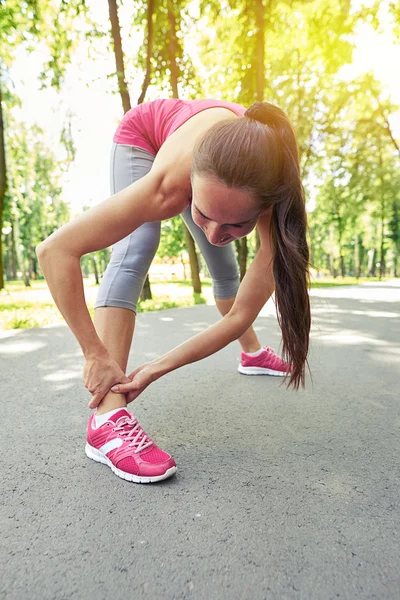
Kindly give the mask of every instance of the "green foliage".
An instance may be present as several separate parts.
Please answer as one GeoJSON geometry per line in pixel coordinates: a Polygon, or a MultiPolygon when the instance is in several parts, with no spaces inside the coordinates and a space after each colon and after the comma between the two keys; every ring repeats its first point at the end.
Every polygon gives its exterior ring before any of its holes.
{"type": "MultiPolygon", "coordinates": [[[[380,3],[328,2],[324,0],[281,2],[230,0],[193,3],[188,0],[154,0],[150,83],[153,96],[170,96],[177,80],[182,97],[217,97],[249,105],[257,99],[260,67],[257,50],[261,22],[265,45],[265,79],[264,98],[282,107],[291,119],[297,132],[303,177],[308,201],[311,207],[311,181],[316,188],[313,192],[314,207],[309,216],[312,264],[333,274],[374,274],[378,265],[385,271],[398,274],[400,269],[400,150],[391,127],[391,116],[400,108],[387,101],[384,91],[371,73],[350,81],[340,81],[340,69],[352,61],[354,33],[358,24],[368,23],[377,30],[381,25],[380,3]],[[193,41],[197,43],[199,54],[195,61],[193,41]],[[262,20],[257,12],[262,7],[262,20]]],[[[68,158],[64,168],[46,148],[42,132],[11,123],[12,106],[18,103],[7,86],[3,93],[7,108],[9,177],[9,189],[6,199],[4,228],[18,238],[23,262],[34,262],[33,246],[68,218],[68,209],[62,201],[61,175],[76,156],[70,117],[60,137],[68,158]]],[[[64,73],[81,41],[90,38],[92,51],[109,52],[109,33],[90,20],[90,0],[9,0],[0,4],[0,26],[3,34],[0,44],[3,74],[10,68],[17,46],[32,48],[36,39],[45,39],[51,58],[42,76],[42,82],[62,89],[64,73]]],[[[164,221],[158,256],[182,261],[185,245],[181,219],[164,221]]],[[[122,35],[146,36],[148,2],[140,0],[132,6],[132,23],[122,23],[122,35]]],[[[137,56],[126,56],[127,80],[144,76],[147,54],[141,50],[137,56]]],[[[82,266],[85,273],[103,272],[108,260],[108,250],[83,257],[82,266]]],[[[400,35],[400,17],[398,4],[390,0],[388,5],[393,19],[392,35],[400,35]]],[[[256,252],[256,239],[253,233],[248,239],[249,261],[256,252]]],[[[9,232],[5,237],[7,247],[5,261],[10,264],[10,236],[9,232]]]]}
{"type": "MultiPolygon", "coordinates": [[[[161,95],[172,96],[171,77],[171,60],[173,52],[178,70],[177,76],[180,88],[184,91],[185,97],[194,97],[201,93],[201,84],[196,75],[190,54],[185,48],[185,39],[189,34],[195,23],[190,11],[191,0],[180,0],[172,2],[171,0],[155,0],[152,23],[153,27],[153,38],[151,60],[151,72],[150,85],[154,86],[163,91],[161,95]],[[172,50],[171,46],[172,30],[176,34],[175,38],[176,44],[172,50]]],[[[134,25],[142,27],[147,36],[147,27],[146,23],[148,2],[140,0],[135,5],[134,25]]],[[[145,70],[146,55],[141,51],[136,58],[138,68],[145,70]]]]}
{"type": "Polygon", "coordinates": [[[385,263],[395,273],[399,257],[398,238],[398,222],[395,217],[399,199],[400,157],[387,130],[386,116],[393,110],[393,105],[380,99],[382,95],[378,84],[370,74],[353,82],[349,96],[346,90],[339,89],[331,93],[332,105],[340,108],[338,121],[326,123],[325,131],[329,134],[324,137],[324,152],[318,163],[318,171],[322,183],[318,192],[316,209],[310,216],[310,240],[314,265],[327,267],[334,273],[366,274],[374,272],[373,265],[368,262],[372,250],[378,254],[373,262],[385,263]]]}
{"type": "Polygon", "coordinates": [[[182,253],[186,251],[183,226],[181,217],[175,217],[175,218],[168,220],[162,222],[161,229],[161,235],[159,247],[156,254],[161,258],[176,258],[181,257],[182,253]]]}
{"type": "Polygon", "coordinates": [[[195,292],[193,295],[194,300],[194,304],[197,305],[206,304],[207,302],[205,298],[200,294],[195,292]]]}
{"type": "Polygon", "coordinates": [[[0,38],[0,61],[6,67],[10,67],[18,44],[25,43],[29,44],[39,33],[39,25],[41,17],[41,10],[39,0],[8,0],[0,2],[0,30],[2,34],[0,38]]]}
{"type": "Polygon", "coordinates": [[[48,16],[45,22],[42,22],[42,35],[46,37],[47,44],[51,57],[45,65],[43,70],[40,76],[43,86],[51,86],[57,89],[61,89],[66,69],[71,61],[72,56],[79,46],[80,41],[84,39],[90,29],[91,23],[89,19],[88,11],[87,0],[62,0],[58,2],[51,1],[42,3],[47,5],[48,16]]]}
{"type": "MultiPolygon", "coordinates": [[[[15,261],[17,269],[30,275],[37,270],[35,247],[56,229],[69,220],[69,207],[62,199],[61,177],[66,165],[64,161],[58,161],[52,152],[48,149],[44,140],[44,133],[37,125],[29,128],[23,123],[15,123],[11,112],[7,115],[8,129],[7,144],[8,154],[8,186],[6,195],[3,228],[5,232],[5,264],[8,265],[15,261]]],[[[9,277],[16,274],[8,272],[9,277]]]]}
{"type": "Polygon", "coordinates": [[[180,306],[189,306],[190,302],[188,301],[181,303],[160,297],[155,300],[145,300],[138,303],[137,310],[138,313],[143,312],[149,312],[168,309],[172,308],[176,308],[180,306]]]}

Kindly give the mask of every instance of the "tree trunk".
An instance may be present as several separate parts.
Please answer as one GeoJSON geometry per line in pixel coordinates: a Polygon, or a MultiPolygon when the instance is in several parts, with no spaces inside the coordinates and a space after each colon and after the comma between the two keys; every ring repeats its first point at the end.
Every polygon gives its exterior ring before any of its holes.
{"type": "Polygon", "coordinates": [[[172,96],[175,98],[179,98],[178,83],[179,74],[179,70],[176,62],[177,48],[176,26],[176,22],[174,10],[174,5],[172,0],[168,0],[168,18],[170,27],[169,38],[169,52],[170,62],[169,66],[170,70],[170,79],[172,91],[172,96]]]}
{"type": "Polygon", "coordinates": [[[380,248],[380,257],[379,278],[381,280],[385,273],[385,249],[384,245],[385,239],[385,193],[384,184],[383,169],[382,152],[380,147],[379,150],[379,161],[380,165],[381,181],[381,215],[380,248]]]}
{"type": "Polygon", "coordinates": [[[11,238],[11,231],[6,237],[4,246],[6,249],[6,259],[4,267],[4,277],[5,281],[10,281],[12,278],[11,273],[12,275],[12,253],[10,252],[11,244],[10,240],[11,238]]]}
{"type": "Polygon", "coordinates": [[[263,101],[264,97],[265,81],[265,10],[263,0],[255,0],[254,6],[255,12],[256,36],[255,61],[256,75],[256,93],[257,101],[263,101]]]}
{"type": "Polygon", "coordinates": [[[95,280],[95,284],[98,285],[100,284],[99,276],[98,272],[97,263],[96,257],[92,255],[91,258],[93,268],[94,272],[95,280]]]}
{"type": "MultiPolygon", "coordinates": [[[[168,18],[170,29],[168,39],[170,79],[173,98],[179,98],[178,82],[179,78],[179,69],[176,60],[178,45],[176,30],[176,21],[173,0],[168,0],[168,18]]],[[[189,256],[193,289],[194,293],[201,293],[201,283],[199,269],[199,263],[197,255],[195,243],[191,235],[184,222],[183,223],[183,227],[185,238],[186,246],[189,256]]]]}
{"type": "Polygon", "coordinates": [[[17,269],[18,271],[17,257],[15,247],[15,243],[14,226],[12,222],[11,229],[11,230],[9,238],[9,247],[10,261],[11,279],[16,281],[17,277],[17,269]]]}
{"type": "Polygon", "coordinates": [[[115,60],[117,72],[118,84],[119,92],[121,97],[124,113],[131,109],[131,105],[129,93],[126,82],[124,64],[124,59],[122,47],[120,27],[118,15],[117,0],[108,0],[109,10],[109,14],[111,25],[111,29],[113,41],[115,60]]]}
{"type": "Polygon", "coordinates": [[[394,248],[394,277],[398,277],[398,263],[400,247],[400,212],[399,207],[395,199],[392,204],[392,209],[391,232],[391,239],[393,240],[394,248]]]}
{"type": "Polygon", "coordinates": [[[150,283],[149,276],[147,275],[144,283],[143,286],[140,298],[141,301],[148,300],[152,300],[152,293],[150,283]]]}
{"type": "Polygon", "coordinates": [[[370,277],[375,277],[376,273],[376,248],[372,249],[368,252],[368,269],[367,276],[370,277]]]}
{"type": "Polygon", "coordinates": [[[344,258],[341,252],[340,255],[340,262],[341,276],[344,278],[346,276],[346,272],[344,258]]]}
{"type": "Polygon", "coordinates": [[[31,287],[30,279],[29,266],[29,260],[24,257],[23,258],[23,279],[25,287],[31,287]]]}
{"type": "Polygon", "coordinates": [[[235,240],[235,242],[239,267],[240,275],[241,282],[246,273],[247,268],[248,248],[247,243],[247,239],[248,238],[244,237],[239,240],[235,240]]]}
{"type": "Polygon", "coordinates": [[[21,250],[21,245],[20,234],[19,221],[17,217],[13,216],[13,235],[14,249],[16,260],[17,272],[20,271],[24,274],[24,261],[23,256],[21,250]]]}
{"type": "Polygon", "coordinates": [[[380,257],[379,276],[380,281],[385,275],[386,270],[385,255],[384,240],[382,235],[380,253],[380,257]]]}
{"type": "MultiPolygon", "coordinates": [[[[118,81],[119,91],[123,107],[124,113],[131,109],[130,97],[126,82],[121,36],[117,4],[116,0],[108,0],[109,8],[109,12],[113,42],[118,81]]],[[[152,297],[149,278],[147,274],[140,299],[145,300],[152,299],[152,297]]],[[[146,89],[142,90],[141,100],[142,102],[147,89],[148,83],[146,89]]]]}
{"type": "Polygon", "coordinates": [[[34,246],[33,248],[32,246],[30,249],[30,262],[31,278],[35,280],[37,280],[38,271],[37,266],[38,266],[37,259],[34,246]]]}
{"type": "MultiPolygon", "coordinates": [[[[143,103],[151,78],[151,60],[153,36],[153,16],[155,5],[155,0],[148,0],[147,23],[147,43],[146,66],[146,71],[141,93],[138,99],[138,104],[143,103]]],[[[152,299],[151,284],[147,273],[140,296],[141,301],[152,299]]]]}
{"type": "Polygon", "coordinates": [[[152,52],[153,30],[153,16],[154,12],[155,0],[148,0],[147,21],[147,37],[146,60],[146,71],[144,81],[142,86],[142,90],[137,103],[140,104],[143,102],[151,79],[151,60],[152,52]]]}
{"type": "MultiPolygon", "coordinates": [[[[248,248],[247,237],[243,237],[243,238],[235,240],[236,253],[237,257],[237,261],[239,265],[240,275],[240,280],[242,280],[247,270],[248,248]]],[[[256,242],[257,245],[257,239],[256,242]]]]}
{"type": "Polygon", "coordinates": [[[341,275],[343,277],[345,277],[345,265],[344,261],[342,244],[343,234],[344,227],[342,217],[340,216],[339,207],[336,207],[336,212],[338,232],[338,239],[339,259],[339,263],[341,275]]]}
{"type": "Polygon", "coordinates": [[[7,181],[6,176],[5,147],[4,124],[3,125],[2,103],[1,78],[1,70],[0,72],[0,290],[4,288],[4,275],[3,252],[2,230],[3,226],[3,215],[7,181]]]}
{"type": "Polygon", "coordinates": [[[335,265],[335,258],[332,252],[329,255],[329,268],[332,276],[335,278],[337,277],[337,271],[335,265]]]}
{"type": "Polygon", "coordinates": [[[354,276],[358,279],[360,276],[360,252],[359,237],[360,236],[356,235],[354,241],[354,276]]]}
{"type": "Polygon", "coordinates": [[[199,267],[197,255],[194,241],[188,229],[183,222],[183,227],[184,231],[186,246],[189,254],[189,258],[191,271],[192,284],[194,293],[201,293],[201,283],[199,271],[199,267]]]}

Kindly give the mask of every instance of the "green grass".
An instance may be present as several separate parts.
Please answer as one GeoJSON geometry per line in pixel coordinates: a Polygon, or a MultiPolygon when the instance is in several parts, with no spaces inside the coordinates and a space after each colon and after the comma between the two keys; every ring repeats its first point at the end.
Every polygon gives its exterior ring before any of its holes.
{"type": "MultiPolygon", "coordinates": [[[[45,281],[39,280],[32,283],[32,288],[25,288],[23,281],[6,282],[6,292],[0,292],[0,330],[30,328],[65,323],[63,318],[52,300],[45,281]]],[[[152,288],[155,299],[139,302],[138,312],[145,312],[192,306],[198,304],[205,304],[212,301],[211,281],[201,282],[204,289],[204,295],[192,293],[190,281],[175,281],[171,282],[154,282],[152,288]]],[[[379,281],[379,278],[343,278],[339,277],[312,281],[311,288],[323,288],[341,286],[355,285],[366,282],[379,281]]],[[[98,288],[92,281],[84,280],[86,300],[92,318],[94,313],[94,303],[98,288]]]]}
{"type": "MultiPolygon", "coordinates": [[[[32,288],[25,288],[22,281],[7,282],[6,292],[0,293],[0,330],[4,330],[30,328],[65,323],[63,318],[52,300],[45,281],[32,282],[32,288]]],[[[157,291],[152,300],[143,301],[138,303],[138,312],[148,312],[190,306],[207,303],[206,298],[199,294],[192,294],[191,282],[180,282],[181,286],[175,286],[175,282],[170,284],[157,282],[152,285],[157,291]],[[185,293],[178,291],[183,284],[186,288],[185,293]]],[[[90,316],[94,317],[94,303],[98,288],[94,283],[85,280],[85,294],[90,316]]]]}
{"type": "Polygon", "coordinates": [[[63,322],[63,319],[55,305],[47,303],[38,303],[18,302],[4,304],[0,297],[0,330],[5,329],[17,329],[38,327],[56,323],[63,322]]]}
{"type": "Polygon", "coordinates": [[[15,311],[19,309],[24,309],[28,310],[33,308],[33,304],[31,303],[9,303],[5,304],[1,303],[1,297],[0,299],[0,312],[11,310],[15,311]]]}
{"type": "MultiPolygon", "coordinates": [[[[192,286],[192,282],[189,280],[175,280],[170,283],[173,283],[175,285],[177,285],[185,287],[190,287],[192,286]]],[[[210,280],[203,280],[201,283],[202,287],[212,287],[212,281],[210,280]]]]}
{"type": "Polygon", "coordinates": [[[26,329],[38,327],[42,326],[36,319],[32,318],[24,318],[17,315],[6,321],[6,325],[7,325],[6,329],[26,329]]]}
{"type": "Polygon", "coordinates": [[[325,288],[332,287],[345,286],[356,285],[368,282],[384,282],[389,280],[389,278],[384,278],[380,279],[377,277],[372,277],[368,278],[364,277],[360,278],[350,277],[341,278],[343,277],[339,277],[335,278],[324,278],[323,280],[313,279],[311,281],[311,288],[325,288]]]}

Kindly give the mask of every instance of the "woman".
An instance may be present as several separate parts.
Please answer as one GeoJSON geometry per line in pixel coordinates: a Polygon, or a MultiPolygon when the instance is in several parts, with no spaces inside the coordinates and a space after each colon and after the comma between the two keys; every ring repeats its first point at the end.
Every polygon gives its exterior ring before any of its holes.
{"type": "Polygon", "coordinates": [[[84,382],[92,397],[88,407],[98,409],[89,419],[86,452],[91,459],[108,464],[117,475],[130,481],[149,482],[167,478],[176,471],[175,461],[148,437],[126,406],[151,383],[166,373],[215,353],[234,340],[239,339],[243,350],[240,370],[245,373],[287,374],[295,390],[304,382],[310,323],[310,311],[307,287],[308,259],[305,206],[295,134],[285,113],[274,105],[258,102],[247,110],[237,104],[211,100],[183,101],[159,100],[138,106],[124,116],[114,138],[111,171],[113,196],[56,231],[37,248],[38,259],[56,303],[79,343],[85,356],[84,382]],[[136,305],[145,276],[158,246],[161,221],[179,215],[183,217],[205,257],[212,277],[217,306],[224,319],[160,358],[138,368],[128,378],[125,374],[134,329],[136,305]],[[113,252],[100,287],[93,324],[85,304],[80,263],[80,256],[113,245],[113,252]],[[283,340],[283,354],[292,366],[281,360],[269,348],[262,348],[251,326],[274,289],[283,340]],[[240,286],[231,242],[250,233],[257,226],[260,237],[260,247],[240,286]]]}

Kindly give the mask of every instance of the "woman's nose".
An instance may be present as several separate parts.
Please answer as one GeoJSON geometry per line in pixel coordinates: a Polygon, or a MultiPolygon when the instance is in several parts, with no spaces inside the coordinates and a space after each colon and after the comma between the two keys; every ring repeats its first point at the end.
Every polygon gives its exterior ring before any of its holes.
{"type": "Polygon", "coordinates": [[[207,235],[208,239],[211,244],[217,244],[220,240],[222,236],[221,227],[216,223],[209,223],[207,227],[207,235]]]}

